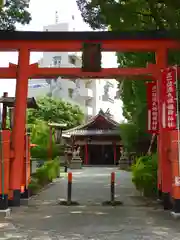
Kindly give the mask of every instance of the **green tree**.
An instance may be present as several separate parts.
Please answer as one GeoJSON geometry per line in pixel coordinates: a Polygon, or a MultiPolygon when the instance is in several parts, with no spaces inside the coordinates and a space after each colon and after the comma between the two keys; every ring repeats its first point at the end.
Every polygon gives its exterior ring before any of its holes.
{"type": "Polygon", "coordinates": [[[29,12],[28,13],[29,4],[30,0],[7,0],[7,1],[4,7],[0,8],[0,30],[15,30],[16,26],[14,25],[17,23],[24,24],[22,25],[28,24],[31,20],[31,16],[29,12]]]}
{"type": "Polygon", "coordinates": [[[137,128],[134,124],[130,123],[124,123],[120,124],[120,133],[125,151],[130,152],[136,152],[137,150],[137,143],[138,135],[137,128]]]}
{"type": "MultiPolygon", "coordinates": [[[[29,128],[31,133],[31,141],[32,143],[38,145],[35,147],[31,148],[31,157],[33,158],[37,158],[46,160],[48,157],[49,144],[50,134],[50,129],[47,123],[48,122],[46,122],[42,120],[35,120],[33,124],[29,124],[29,128]]],[[[59,149],[55,143],[54,136],[53,134],[52,143],[52,152],[53,154],[52,158],[55,158],[59,153],[59,149]]]]}
{"type": "Polygon", "coordinates": [[[83,19],[94,29],[105,28],[110,25],[113,30],[134,30],[174,28],[179,29],[180,24],[180,20],[179,16],[180,12],[180,2],[177,0],[172,1],[166,0],[147,0],[123,0],[125,1],[119,0],[76,0],[77,3],[82,15],[83,19]]]}
{"type": "Polygon", "coordinates": [[[46,122],[65,123],[66,123],[68,128],[74,127],[81,124],[84,118],[84,115],[80,108],[76,105],[75,106],[71,104],[59,99],[54,99],[49,97],[45,97],[43,98],[39,98],[37,101],[39,108],[40,109],[34,109],[28,110],[28,124],[33,124],[38,118],[38,120],[42,120],[46,122]]]}
{"type": "MultiPolygon", "coordinates": [[[[135,31],[140,30],[150,30],[179,29],[180,27],[180,3],[178,0],[172,1],[166,0],[160,1],[148,0],[150,1],[142,0],[123,0],[125,1],[117,0],[76,0],[84,21],[90,25],[94,29],[105,29],[109,28],[113,31],[127,31],[131,30],[135,31]]],[[[139,146],[143,142],[149,142],[151,136],[147,132],[147,113],[146,92],[146,88],[145,84],[146,80],[142,81],[133,78],[126,80],[126,78],[119,79],[120,93],[120,97],[123,103],[123,114],[125,118],[136,126],[139,138],[139,146]]],[[[155,55],[152,53],[140,53],[128,52],[126,53],[117,53],[119,67],[145,67],[148,61],[149,62],[155,63],[155,55]]],[[[174,52],[169,52],[169,64],[180,64],[180,59],[179,54],[174,52]]]]}

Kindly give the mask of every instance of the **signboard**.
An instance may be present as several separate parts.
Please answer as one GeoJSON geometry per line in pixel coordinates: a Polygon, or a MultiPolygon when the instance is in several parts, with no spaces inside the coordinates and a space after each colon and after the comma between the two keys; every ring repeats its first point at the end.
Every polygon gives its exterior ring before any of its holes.
{"type": "Polygon", "coordinates": [[[175,186],[179,187],[180,185],[180,176],[175,176],[175,186]]]}
{"type": "Polygon", "coordinates": [[[153,134],[157,134],[158,132],[158,126],[159,128],[158,119],[158,109],[157,92],[157,86],[156,82],[149,82],[151,83],[147,83],[147,98],[148,116],[148,131],[153,134]]]}
{"type": "Polygon", "coordinates": [[[162,103],[163,101],[162,105],[163,127],[164,128],[170,130],[175,130],[177,127],[177,109],[176,90],[176,68],[173,67],[165,69],[162,73],[162,103]]]}
{"type": "Polygon", "coordinates": [[[82,57],[82,71],[85,72],[100,72],[101,70],[101,44],[99,43],[88,42],[83,44],[82,57]]]}

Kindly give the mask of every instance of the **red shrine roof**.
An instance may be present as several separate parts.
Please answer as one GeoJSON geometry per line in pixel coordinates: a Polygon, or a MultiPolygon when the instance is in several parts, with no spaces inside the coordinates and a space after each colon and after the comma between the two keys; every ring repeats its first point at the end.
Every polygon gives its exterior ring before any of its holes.
{"type": "Polygon", "coordinates": [[[75,136],[85,136],[102,135],[115,136],[120,135],[119,124],[119,123],[115,121],[111,118],[107,112],[103,112],[101,109],[98,114],[90,119],[89,121],[84,124],[68,130],[66,130],[62,132],[62,136],[66,137],[75,136]],[[101,122],[104,123],[108,124],[109,127],[108,128],[104,128],[102,123],[102,127],[99,126],[101,126],[101,122]],[[99,123],[98,127],[92,126],[95,125],[97,123],[99,123]]]}

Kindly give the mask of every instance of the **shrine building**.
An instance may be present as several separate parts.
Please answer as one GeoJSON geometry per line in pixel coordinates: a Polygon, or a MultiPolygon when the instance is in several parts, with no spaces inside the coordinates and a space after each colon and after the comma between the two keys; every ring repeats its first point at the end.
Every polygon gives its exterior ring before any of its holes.
{"type": "Polygon", "coordinates": [[[117,165],[120,158],[120,149],[122,146],[119,123],[111,119],[109,115],[101,110],[96,116],[92,118],[86,123],[77,127],[68,130],[62,131],[62,137],[71,139],[72,149],[74,145],[75,146],[80,146],[81,149],[80,154],[84,165],[117,165]]]}

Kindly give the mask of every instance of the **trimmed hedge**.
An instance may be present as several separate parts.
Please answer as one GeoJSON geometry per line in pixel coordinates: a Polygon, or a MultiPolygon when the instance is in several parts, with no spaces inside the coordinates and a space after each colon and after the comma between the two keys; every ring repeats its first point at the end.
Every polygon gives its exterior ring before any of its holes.
{"type": "Polygon", "coordinates": [[[50,161],[46,161],[44,164],[44,165],[37,169],[36,173],[33,174],[31,181],[28,187],[31,192],[32,195],[37,193],[40,189],[46,185],[51,182],[56,178],[59,177],[60,173],[60,163],[59,158],[57,158],[55,159],[50,161]]]}
{"type": "Polygon", "coordinates": [[[136,189],[142,192],[144,196],[148,197],[152,197],[156,196],[157,192],[157,154],[155,154],[151,156],[144,156],[140,157],[132,167],[132,173],[133,177],[132,180],[136,187],[136,189]]]}

